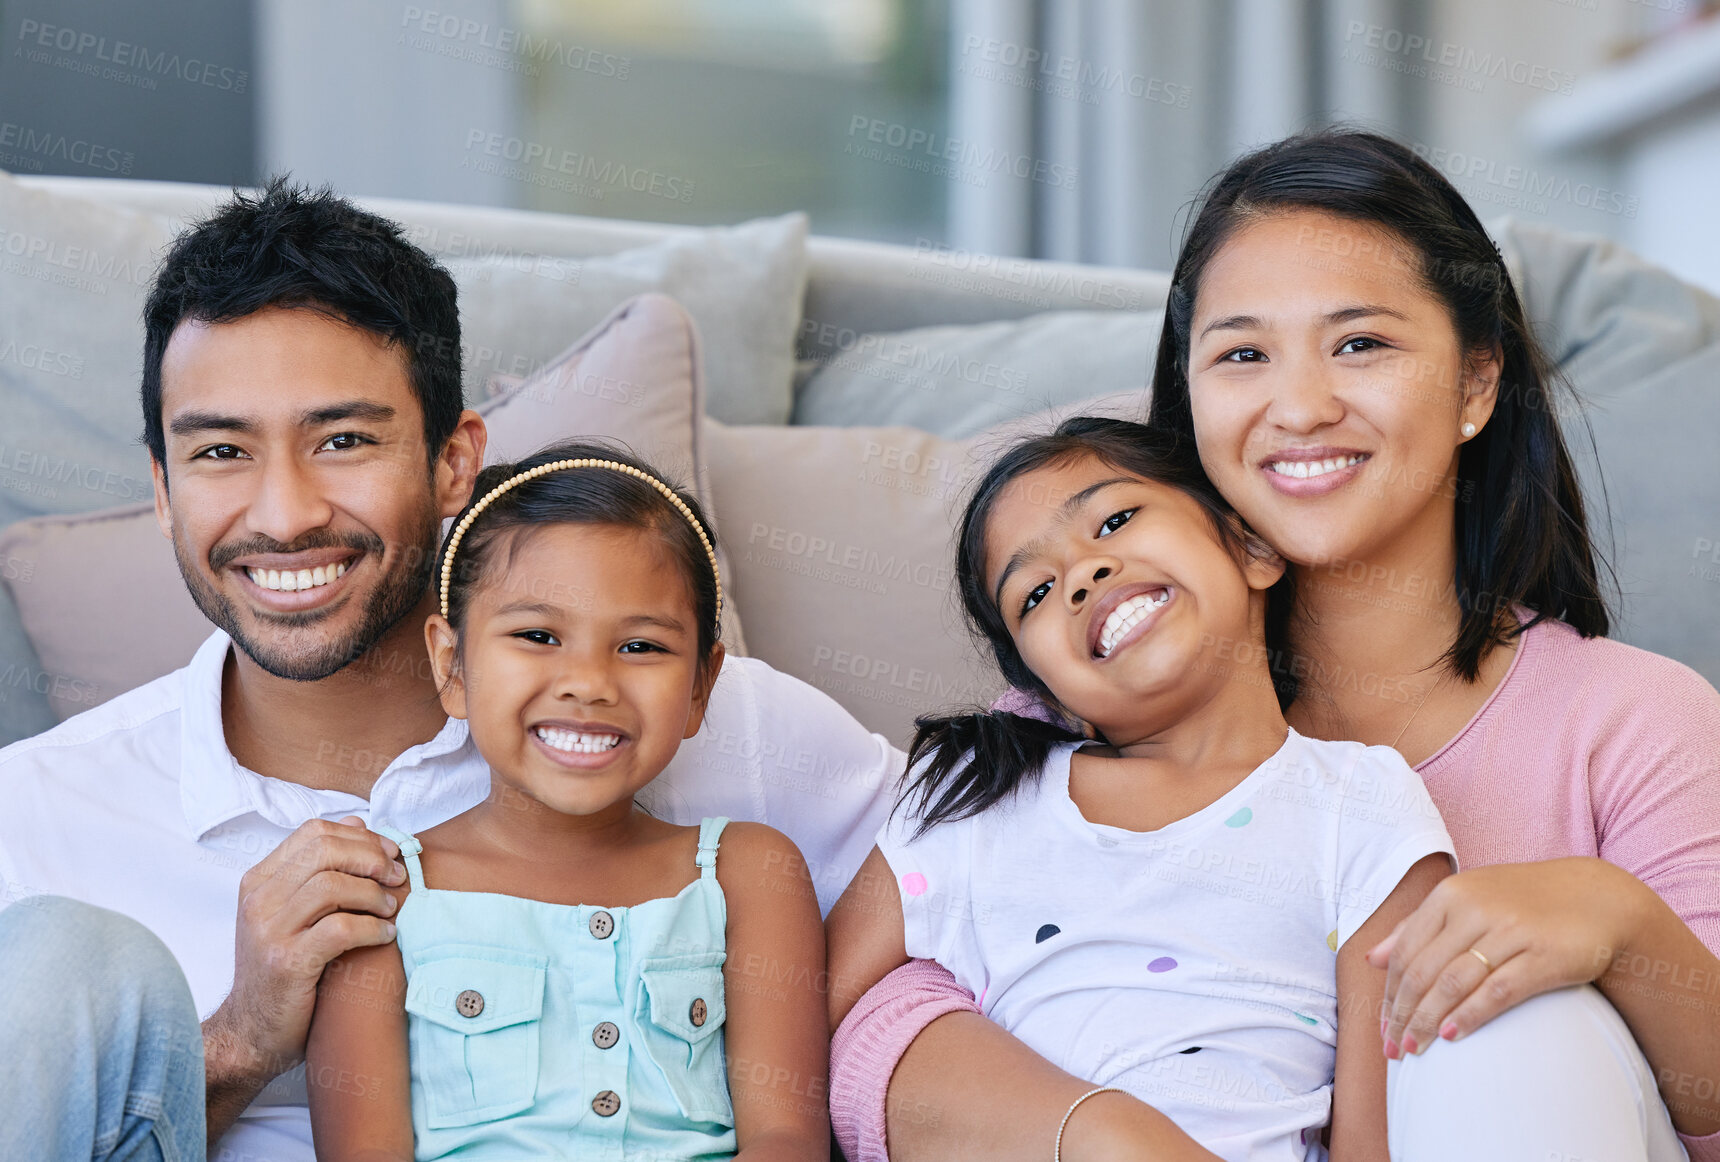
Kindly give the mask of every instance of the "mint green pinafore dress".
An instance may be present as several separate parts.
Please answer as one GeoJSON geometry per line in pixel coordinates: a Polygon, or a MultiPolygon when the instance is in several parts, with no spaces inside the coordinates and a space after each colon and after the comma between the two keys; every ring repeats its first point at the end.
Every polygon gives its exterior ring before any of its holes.
{"type": "Polygon", "coordinates": [[[555,904],[498,894],[425,888],[416,837],[383,825],[376,829],[399,843],[412,888],[395,922],[407,980],[412,1115],[417,1159],[705,1160],[730,1158],[736,1149],[733,1111],[726,1080],[723,1028],[726,904],[715,870],[719,838],[727,818],[703,820],[696,859],[700,877],[676,895],[625,908],[555,904]]]}

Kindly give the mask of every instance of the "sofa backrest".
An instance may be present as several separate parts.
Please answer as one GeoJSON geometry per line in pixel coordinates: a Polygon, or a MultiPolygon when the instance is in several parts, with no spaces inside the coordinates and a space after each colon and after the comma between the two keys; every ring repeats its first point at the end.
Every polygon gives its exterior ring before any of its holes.
{"type": "MultiPolygon", "coordinates": [[[[1018,318],[1050,310],[1151,310],[1163,305],[1170,281],[1166,273],[1019,259],[951,249],[927,240],[910,246],[813,236],[808,242],[810,269],[800,347],[801,358],[815,358],[852,341],[853,336],[941,324],[966,324],[1018,318]]],[[[438,254],[477,256],[495,251],[578,258],[617,253],[697,228],[541,212],[394,199],[356,198],[358,202],[412,229],[422,245],[438,254]]],[[[167,182],[18,175],[20,183],[76,198],[186,219],[196,217],[231,194],[228,187],[167,182]]]]}

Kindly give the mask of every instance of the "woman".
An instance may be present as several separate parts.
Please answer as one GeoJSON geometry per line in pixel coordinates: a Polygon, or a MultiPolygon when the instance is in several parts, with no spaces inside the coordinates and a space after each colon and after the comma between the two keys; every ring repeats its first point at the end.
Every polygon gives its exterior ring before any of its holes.
{"type": "MultiPolygon", "coordinates": [[[[1720,1160],[1720,695],[1684,666],[1605,639],[1608,621],[1576,479],[1548,401],[1553,384],[1497,250],[1459,193],[1407,149],[1369,133],[1331,132],[1289,139],[1237,161],[1212,187],[1178,257],[1155,371],[1151,421],[1193,438],[1213,483],[1292,567],[1278,595],[1273,667],[1298,732],[1394,746],[1420,771],[1456,843],[1461,868],[1369,956],[1389,969],[1381,1051],[1392,1060],[1391,1143],[1396,1159],[1677,1158],[1676,1130],[1694,1162],[1720,1160]]],[[[1115,1092],[1080,1100],[1092,1089],[991,1026],[936,967],[916,962],[884,979],[849,1016],[833,1045],[832,1113],[855,1159],[882,1155],[885,1087],[892,1158],[1046,1158],[1059,1132],[1063,1158],[1211,1158],[1152,1108],[1115,1092]]],[[[1215,665],[1235,646],[1214,642],[1215,665]]]]}

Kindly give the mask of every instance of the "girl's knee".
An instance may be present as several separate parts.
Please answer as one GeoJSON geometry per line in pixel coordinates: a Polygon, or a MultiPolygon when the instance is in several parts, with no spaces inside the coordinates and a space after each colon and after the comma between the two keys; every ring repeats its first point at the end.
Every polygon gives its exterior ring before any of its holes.
{"type": "Polygon", "coordinates": [[[1403,1061],[1404,1072],[1453,1072],[1465,1076],[1479,1069],[1491,1073],[1494,1068],[1545,1062],[1562,1054],[1589,1061],[1612,1058],[1627,1061],[1642,1056],[1626,1026],[1609,1002],[1590,984],[1541,993],[1503,1013],[1457,1042],[1437,1040],[1423,1053],[1403,1061]]]}
{"type": "Polygon", "coordinates": [[[1438,1041],[1423,1052],[1388,1066],[1388,1114],[1394,1158],[1406,1162],[1459,1157],[1481,1160],[1559,1157],[1574,1150],[1586,1157],[1657,1158],[1670,1130],[1649,1066],[1619,1015],[1597,990],[1587,985],[1544,993],[1509,1010],[1458,1042],[1438,1041]]]}

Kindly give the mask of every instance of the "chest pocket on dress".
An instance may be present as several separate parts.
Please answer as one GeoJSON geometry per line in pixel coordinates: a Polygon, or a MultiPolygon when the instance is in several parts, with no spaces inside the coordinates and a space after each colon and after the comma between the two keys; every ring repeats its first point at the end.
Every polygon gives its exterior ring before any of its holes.
{"type": "Polygon", "coordinates": [[[713,952],[647,959],[640,964],[641,981],[638,1022],[645,1053],[661,1071],[683,1114],[691,1120],[733,1126],[733,1109],[726,1078],[722,1030],[726,1017],[722,968],[727,953],[713,952]]]}
{"type": "Polygon", "coordinates": [[[504,1117],[529,1108],[535,1100],[539,1071],[540,1036],[547,956],[470,945],[431,949],[411,975],[406,1001],[412,1073],[424,1096],[428,1127],[436,1129],[463,1126],[504,1117]]]}

